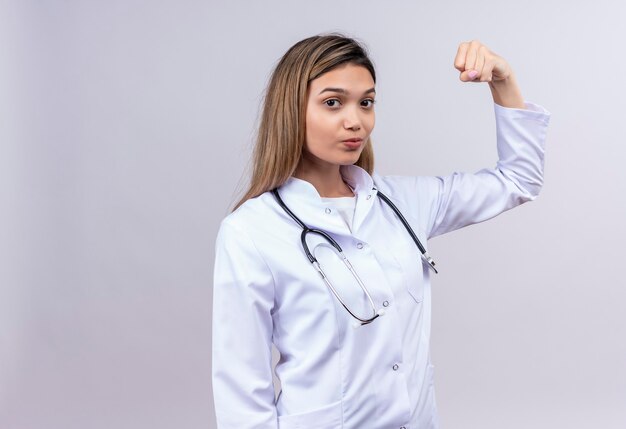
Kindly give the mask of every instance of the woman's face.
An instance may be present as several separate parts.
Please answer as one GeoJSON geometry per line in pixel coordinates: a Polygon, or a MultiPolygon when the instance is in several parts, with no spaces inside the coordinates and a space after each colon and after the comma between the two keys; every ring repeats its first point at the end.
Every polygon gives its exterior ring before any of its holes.
{"type": "Polygon", "coordinates": [[[331,165],[350,165],[356,162],[368,140],[375,123],[374,101],[375,95],[375,84],[369,71],[365,67],[349,64],[329,71],[309,83],[306,113],[306,145],[302,162],[311,163],[318,167],[325,168],[331,165]]]}

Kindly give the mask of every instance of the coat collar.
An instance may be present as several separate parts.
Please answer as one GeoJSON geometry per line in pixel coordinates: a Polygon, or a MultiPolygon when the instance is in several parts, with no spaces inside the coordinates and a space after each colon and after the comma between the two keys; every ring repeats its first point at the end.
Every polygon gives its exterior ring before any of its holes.
{"type": "MultiPolygon", "coordinates": [[[[314,186],[310,182],[291,176],[279,189],[280,196],[288,207],[310,228],[318,228],[331,232],[350,235],[350,232],[336,211],[333,202],[324,202],[314,186]]],[[[372,198],[377,194],[372,177],[363,169],[355,165],[340,166],[340,171],[345,181],[353,188],[357,198],[355,214],[351,232],[356,233],[368,214],[376,198],[372,198]]]]}

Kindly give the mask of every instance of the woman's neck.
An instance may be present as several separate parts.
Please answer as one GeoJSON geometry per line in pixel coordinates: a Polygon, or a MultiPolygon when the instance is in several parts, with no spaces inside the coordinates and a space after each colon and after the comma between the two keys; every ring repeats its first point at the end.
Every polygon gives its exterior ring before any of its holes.
{"type": "Polygon", "coordinates": [[[353,191],[344,181],[340,171],[340,166],[334,165],[324,169],[314,168],[308,168],[304,165],[300,165],[293,174],[294,177],[307,181],[315,187],[321,198],[346,197],[350,197],[354,195],[353,191]]]}

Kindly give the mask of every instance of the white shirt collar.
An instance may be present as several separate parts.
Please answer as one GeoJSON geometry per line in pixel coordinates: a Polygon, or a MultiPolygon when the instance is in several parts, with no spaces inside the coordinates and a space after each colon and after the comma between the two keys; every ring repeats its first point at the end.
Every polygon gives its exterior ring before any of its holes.
{"type": "MultiPolygon", "coordinates": [[[[310,182],[292,176],[279,188],[280,194],[288,198],[305,199],[317,204],[324,204],[316,188],[310,182]]],[[[362,168],[355,165],[344,165],[340,167],[340,172],[345,181],[354,189],[355,194],[359,197],[362,195],[371,194],[374,187],[372,177],[362,168]]]]}
{"type": "MultiPolygon", "coordinates": [[[[332,202],[323,201],[317,190],[310,182],[291,176],[278,190],[284,202],[302,221],[310,227],[321,228],[329,232],[350,233],[342,219],[334,215],[332,202]]],[[[366,217],[376,199],[371,197],[377,192],[374,186],[373,178],[363,169],[354,165],[340,166],[340,171],[344,179],[354,190],[357,200],[353,225],[353,230],[355,233],[366,217]]]]}

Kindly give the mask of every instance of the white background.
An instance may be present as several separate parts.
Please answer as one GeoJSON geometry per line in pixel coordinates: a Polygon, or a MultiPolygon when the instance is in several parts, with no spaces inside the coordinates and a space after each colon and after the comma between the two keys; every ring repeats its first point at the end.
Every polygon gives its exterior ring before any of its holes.
{"type": "Polygon", "coordinates": [[[436,239],[429,245],[442,273],[434,279],[433,353],[438,404],[443,428],[590,428],[626,428],[626,282],[623,277],[626,208],[624,42],[626,8],[615,1],[602,0],[575,5],[565,0],[512,2],[490,0],[421,2],[343,1],[57,1],[0,1],[0,428],[5,429],[214,428],[210,371],[213,246],[218,226],[246,182],[246,170],[263,89],[274,64],[289,47],[302,38],[328,31],[342,31],[367,43],[378,71],[377,122],[374,137],[378,173],[414,175],[445,174],[493,166],[496,160],[493,106],[487,84],[462,84],[452,64],[459,42],[478,39],[509,61],[518,77],[525,99],[543,105],[553,113],[547,142],[545,186],[539,199],[487,222],[436,239]]]}

